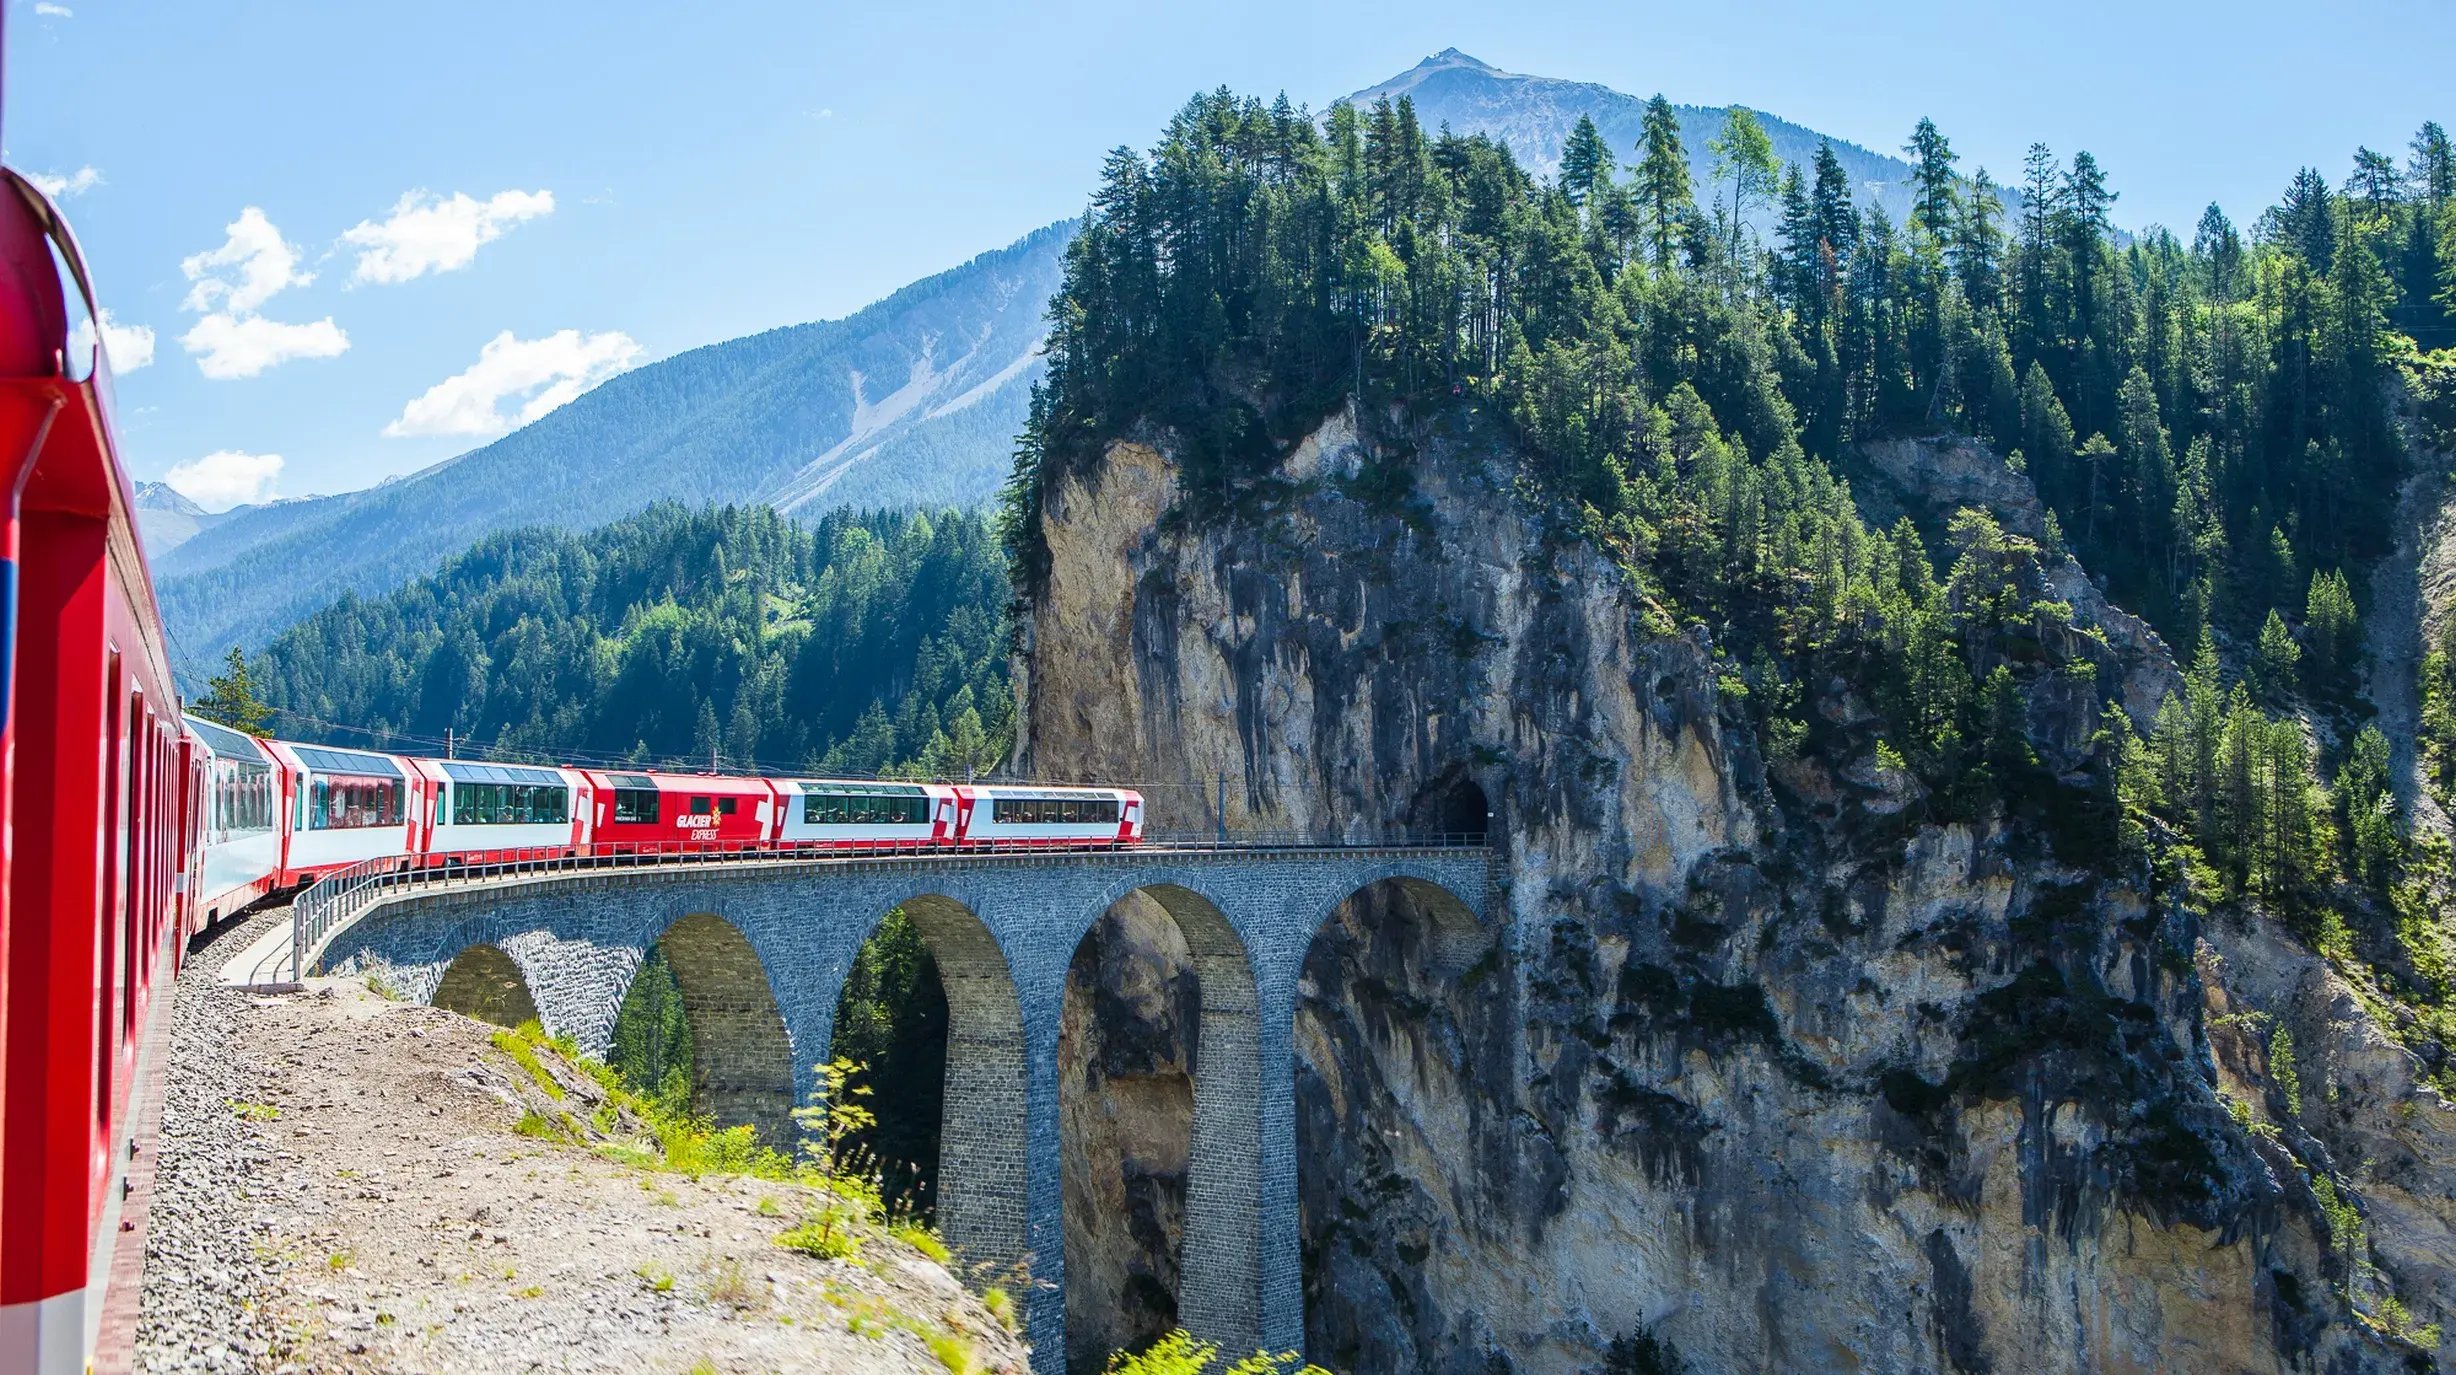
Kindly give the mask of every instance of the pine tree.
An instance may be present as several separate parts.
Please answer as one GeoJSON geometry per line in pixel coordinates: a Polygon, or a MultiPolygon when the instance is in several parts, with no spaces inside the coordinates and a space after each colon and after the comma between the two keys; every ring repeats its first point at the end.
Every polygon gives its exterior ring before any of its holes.
{"type": "Polygon", "coordinates": [[[2341,685],[2341,677],[2349,671],[2359,639],[2358,613],[2348,580],[2337,569],[2314,573],[2306,600],[2305,625],[2310,642],[2313,677],[2318,684],[2333,687],[2341,685]]]}
{"type": "Polygon", "coordinates": [[[1752,206],[1765,204],[1778,188],[1778,165],[1770,138],[1754,113],[1745,107],[1734,105],[1727,111],[1722,131],[1708,142],[1716,181],[1729,186],[1726,270],[1737,273],[1747,218],[1752,206]]]}
{"type": "Polygon", "coordinates": [[[1965,297],[1978,309],[1993,310],[2001,306],[2002,268],[2006,240],[2001,225],[2004,206],[1999,189],[1983,166],[1974,174],[1961,201],[1961,212],[1955,228],[1951,257],[1965,297]]]}
{"type": "Polygon", "coordinates": [[[1682,146],[1677,118],[1668,101],[1659,92],[1645,105],[1640,146],[1642,157],[1635,170],[1636,189],[1652,250],[1652,260],[1657,270],[1668,269],[1672,261],[1672,250],[1682,232],[1683,219],[1694,210],[1689,164],[1682,146]]]}
{"type": "Polygon", "coordinates": [[[1954,166],[1958,159],[1931,118],[1921,117],[1905,150],[1913,163],[1913,201],[1909,222],[1911,230],[1941,244],[1952,234],[1960,216],[1961,206],[1954,166]]]}
{"type": "Polygon", "coordinates": [[[2281,617],[2272,609],[2264,622],[2257,641],[2253,669],[2254,686],[2261,698],[2271,703],[2283,703],[2292,696],[2298,686],[2301,651],[2281,617]]]}
{"type": "Polygon", "coordinates": [[[2413,192],[2430,212],[2435,213],[2456,198],[2456,146],[2439,123],[2432,121],[2424,123],[2411,143],[2407,179],[2413,192]]]}
{"type": "Polygon", "coordinates": [[[1559,183],[1575,205],[1584,205],[1596,186],[1611,179],[1614,161],[1611,151],[1597,129],[1590,115],[1582,114],[1564,144],[1559,183]]]}
{"type": "Polygon", "coordinates": [[[262,736],[270,732],[273,710],[258,697],[250,668],[242,651],[234,646],[228,651],[224,671],[208,679],[206,695],[190,706],[194,714],[250,735],[262,736]]]}

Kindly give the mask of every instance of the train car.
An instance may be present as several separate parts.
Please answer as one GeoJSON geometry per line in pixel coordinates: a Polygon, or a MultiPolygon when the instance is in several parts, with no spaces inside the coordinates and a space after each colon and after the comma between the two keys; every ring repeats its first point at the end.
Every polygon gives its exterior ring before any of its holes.
{"type": "Polygon", "coordinates": [[[780,803],[773,838],[789,846],[815,848],[850,846],[951,844],[956,840],[957,799],[954,787],[940,784],[819,780],[778,780],[774,785],[780,803]]]}
{"type": "Polygon", "coordinates": [[[173,984],[188,916],[179,886],[194,870],[190,799],[197,796],[166,645],[111,421],[111,381],[93,324],[96,296],[75,241],[50,201],[15,171],[0,171],[0,836],[0,1230],[0,1370],[53,1373],[125,1366],[131,1350],[152,1160],[173,984]]]}
{"type": "Polygon", "coordinates": [[[284,842],[279,881],[286,887],[368,859],[417,854],[411,819],[426,804],[427,781],[398,756],[272,740],[265,742],[279,769],[284,842]]]}
{"type": "Polygon", "coordinates": [[[263,743],[237,730],[191,716],[185,719],[200,767],[201,801],[197,807],[203,853],[191,900],[202,924],[210,926],[276,889],[282,864],[282,814],[276,762],[263,743]]]}
{"type": "Polygon", "coordinates": [[[413,759],[406,762],[418,779],[422,808],[414,819],[411,851],[431,862],[489,862],[572,853],[588,840],[594,789],[587,776],[574,769],[447,760],[413,759]]]}
{"type": "Polygon", "coordinates": [[[1142,797],[1132,790],[1101,788],[955,785],[960,843],[990,846],[1077,845],[1100,842],[1131,845],[1142,838],[1142,797]]]}
{"type": "Polygon", "coordinates": [[[594,851],[615,853],[665,847],[752,848],[772,839],[777,816],[778,787],[763,778],[678,774],[647,771],[581,771],[593,795],[594,812],[589,821],[589,840],[594,851]]]}

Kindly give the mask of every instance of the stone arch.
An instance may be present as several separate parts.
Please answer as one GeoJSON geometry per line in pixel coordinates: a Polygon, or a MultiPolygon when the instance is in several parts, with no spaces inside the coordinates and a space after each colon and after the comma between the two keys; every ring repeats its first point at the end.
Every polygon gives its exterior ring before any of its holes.
{"type": "Polygon", "coordinates": [[[1379,1375],[1422,1369],[1430,1358],[1413,1344],[1422,1335],[1408,1315],[1428,1309],[1423,1256],[1455,1251],[1505,1205],[1476,1193],[1476,1183],[1513,1177],[1502,1143],[1511,1129],[1514,1047],[1507,1009],[1514,1003],[1505,944],[1479,914],[1481,906],[1446,882],[1397,864],[1353,874],[1311,918],[1301,937],[1294,1001],[1287,1007],[1292,1098],[1289,1188],[1296,1206],[1288,1235],[1297,1269],[1280,1315],[1299,1326],[1306,1355],[1329,1368],[1379,1375]]]}
{"type": "MultiPolygon", "coordinates": [[[[1078,955],[1106,917],[1126,903],[1145,900],[1159,909],[1184,943],[1183,957],[1196,982],[1194,1013],[1180,1029],[1191,1091],[1186,1127],[1186,1176],[1181,1240],[1177,1249],[1175,1323],[1231,1352],[1255,1350],[1261,1338],[1262,1140],[1256,975],[1244,938],[1211,897],[1183,883],[1124,883],[1104,896],[1083,924],[1074,949],[1078,955]]],[[[1089,1351],[1079,1340],[1068,1345],[1078,1360],[1089,1351]]],[[[1170,1105],[1153,1100],[1160,1112],[1170,1105]]]]}
{"type": "Polygon", "coordinates": [[[1029,1250],[1027,1207],[1027,1085],[1026,1040],[1019,998],[1005,953],[985,923],[967,904],[940,894],[918,894],[897,904],[931,950],[948,1011],[938,1170],[937,1220],[940,1233],[965,1264],[1004,1268],[1023,1260],[1029,1250]]]}
{"type": "Polygon", "coordinates": [[[516,1027],[527,1021],[540,1019],[540,1012],[522,967],[500,947],[491,943],[478,943],[461,950],[445,968],[430,1000],[434,1006],[504,1027],[516,1027]]]}
{"type": "Polygon", "coordinates": [[[693,1110],[712,1116],[720,1126],[751,1125],[769,1145],[781,1146],[792,1140],[795,1097],[795,1057],[779,1005],[759,953],[742,931],[721,916],[702,912],[684,916],[670,924],[656,940],[672,970],[692,1032],[693,1110]]]}

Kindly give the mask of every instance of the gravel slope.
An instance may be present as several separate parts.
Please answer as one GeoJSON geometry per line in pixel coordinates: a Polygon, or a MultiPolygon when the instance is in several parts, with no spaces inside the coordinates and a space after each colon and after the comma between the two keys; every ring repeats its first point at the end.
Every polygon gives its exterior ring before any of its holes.
{"type": "MultiPolygon", "coordinates": [[[[777,1246],[775,1237],[818,1206],[815,1191],[758,1179],[681,1176],[612,1161],[583,1147],[515,1134],[525,1111],[588,1113],[579,1097],[553,1101],[533,1077],[488,1043],[493,1028],[438,1009],[389,1001],[356,982],[316,979],[303,994],[262,997],[213,986],[211,953],[196,960],[182,989],[139,1339],[139,1370],[417,1372],[635,1371],[1023,1372],[1027,1352],[946,1270],[899,1240],[872,1234],[854,1259],[823,1261],[777,1246]]],[[[215,942],[225,960],[252,932],[215,942]]]]}

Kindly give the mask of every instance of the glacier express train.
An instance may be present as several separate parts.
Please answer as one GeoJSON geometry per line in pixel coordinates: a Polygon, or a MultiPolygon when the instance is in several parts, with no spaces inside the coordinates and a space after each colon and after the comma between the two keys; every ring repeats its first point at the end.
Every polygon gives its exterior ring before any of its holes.
{"type": "Polygon", "coordinates": [[[441,866],[540,856],[829,852],[850,848],[1129,846],[1143,839],[1143,800],[1134,790],[700,775],[422,758],[262,738],[182,714],[111,417],[111,387],[88,270],[59,212],[29,180],[0,168],[0,1242],[0,1372],[126,1371],[131,1361],[172,991],[189,937],[259,900],[368,859],[441,866]]]}
{"type": "Polygon", "coordinates": [[[1143,798],[1131,789],[809,779],[552,767],[402,756],[252,737],[210,721],[188,717],[209,781],[198,907],[206,925],[273,891],[292,888],[363,861],[392,858],[430,866],[583,855],[779,853],[938,847],[999,848],[1135,844],[1143,838],[1143,798]]]}

